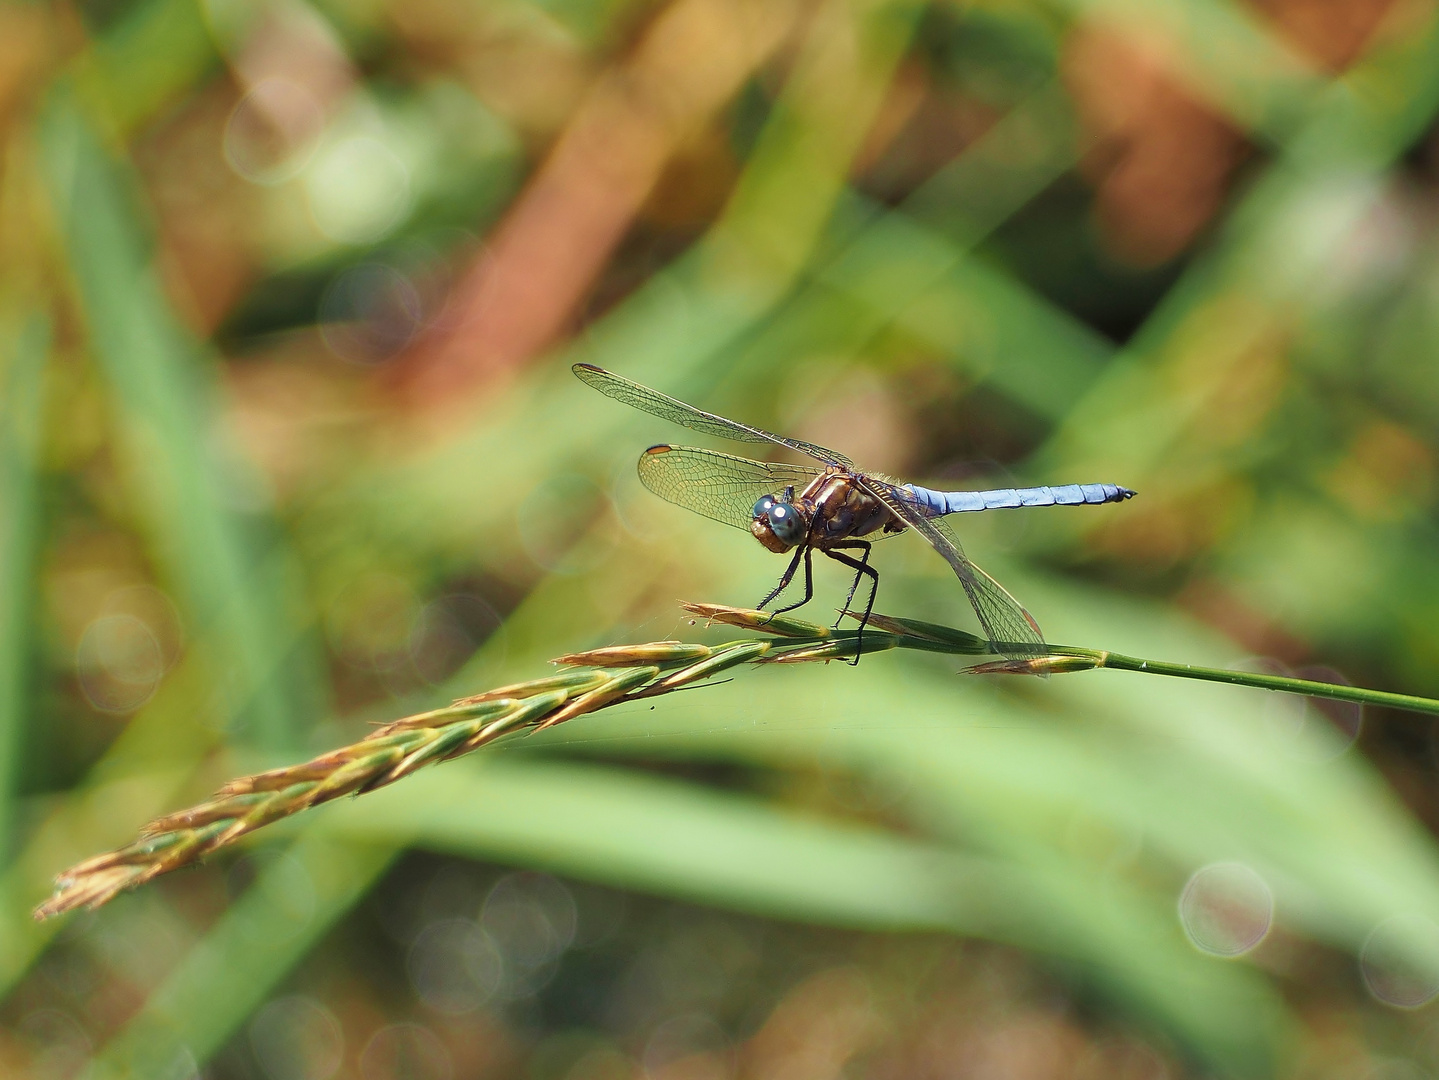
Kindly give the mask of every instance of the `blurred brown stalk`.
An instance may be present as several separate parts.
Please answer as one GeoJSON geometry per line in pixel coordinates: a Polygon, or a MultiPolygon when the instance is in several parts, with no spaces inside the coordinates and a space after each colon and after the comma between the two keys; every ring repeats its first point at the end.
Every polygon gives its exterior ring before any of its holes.
{"type": "Polygon", "coordinates": [[[517,365],[555,339],[590,288],[674,157],[740,88],[746,78],[785,41],[800,8],[789,0],[679,0],[658,16],[627,65],[603,74],[573,115],[544,162],[456,289],[451,304],[451,333],[421,345],[407,357],[399,373],[415,402],[432,407],[490,372],[517,365]]]}
{"type": "MultiPolygon", "coordinates": [[[[1090,148],[1080,170],[1096,191],[1095,218],[1110,254],[1129,265],[1145,268],[1161,265],[1185,251],[1220,210],[1241,164],[1255,151],[1249,136],[1234,119],[1188,84],[1182,74],[1184,45],[1153,24],[1100,11],[1082,21],[1066,42],[1062,67],[1090,148]]],[[[1252,6],[1297,58],[1323,72],[1340,73],[1356,61],[1371,44],[1396,6],[1392,0],[1252,0],[1252,6]]]]}

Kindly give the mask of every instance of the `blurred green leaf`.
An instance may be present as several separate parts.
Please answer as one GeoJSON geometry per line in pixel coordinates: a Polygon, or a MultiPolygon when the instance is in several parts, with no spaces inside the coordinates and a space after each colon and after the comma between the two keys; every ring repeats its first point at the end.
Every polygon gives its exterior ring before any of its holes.
{"type": "Polygon", "coordinates": [[[11,858],[17,837],[16,786],[20,779],[21,754],[28,720],[32,712],[33,626],[41,526],[38,492],[39,449],[44,398],[44,375],[50,348],[50,326],[42,316],[33,315],[11,335],[0,329],[0,843],[5,844],[0,856],[11,858]]]}
{"type": "Polygon", "coordinates": [[[209,1058],[336,921],[369,890],[395,854],[391,847],[340,843],[319,835],[304,836],[278,853],[252,884],[150,997],[145,1006],[97,1056],[92,1066],[101,1077],[144,1078],[165,1075],[180,1061],[192,1066],[209,1058]]]}
{"type": "Polygon", "coordinates": [[[294,616],[283,599],[292,568],[263,555],[279,543],[258,512],[270,503],[261,478],[239,459],[223,426],[215,419],[217,407],[206,355],[168,307],[116,168],[67,95],[60,92],[52,102],[41,133],[45,162],[96,355],[114,392],[135,472],[144,480],[137,488],[153,523],[155,544],[202,642],[214,635],[210,665],[225,693],[225,710],[232,724],[245,718],[253,737],[266,746],[292,746],[323,700],[319,679],[303,650],[293,650],[294,634],[280,631],[294,616]]]}
{"type": "MultiPolygon", "coordinates": [[[[347,805],[317,828],[363,839],[398,836],[430,849],[546,869],[580,878],[783,918],[878,930],[940,930],[1021,945],[1081,962],[1087,974],[1139,1011],[1151,1011],[1215,1065],[1240,1074],[1264,1073],[1286,1026],[1283,1005],[1250,972],[1206,960],[1190,950],[1167,921],[1168,905],[1157,912],[1112,883],[1103,906],[1082,894],[1084,876],[1047,858],[1027,861],[979,856],[867,827],[785,812],[759,801],[614,769],[510,759],[501,753],[484,762],[428,774],[419,782],[347,805]],[[1142,954],[1132,948],[1137,931],[1147,940],[1142,954]]],[[[732,707],[717,715],[736,718],[732,707]]]]}
{"type": "Polygon", "coordinates": [[[184,93],[217,61],[201,0],[145,0],[127,13],[81,56],[74,73],[76,89],[88,108],[119,132],[132,132],[176,97],[184,93]]]}

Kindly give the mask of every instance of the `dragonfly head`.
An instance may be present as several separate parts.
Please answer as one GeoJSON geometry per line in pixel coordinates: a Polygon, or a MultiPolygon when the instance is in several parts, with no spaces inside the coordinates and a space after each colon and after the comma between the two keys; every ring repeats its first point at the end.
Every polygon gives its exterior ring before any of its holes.
{"type": "Polygon", "coordinates": [[[809,530],[809,524],[801,510],[793,502],[793,488],[788,488],[783,496],[763,496],[754,506],[750,530],[763,546],[776,553],[784,553],[803,541],[809,530]]]}

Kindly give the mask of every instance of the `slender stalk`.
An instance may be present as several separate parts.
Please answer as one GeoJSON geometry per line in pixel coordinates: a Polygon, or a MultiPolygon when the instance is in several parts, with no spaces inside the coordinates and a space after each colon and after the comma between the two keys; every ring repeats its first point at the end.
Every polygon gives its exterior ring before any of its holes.
{"type": "MultiPolygon", "coordinates": [[[[981,655],[993,651],[982,638],[941,625],[874,614],[861,637],[855,629],[837,630],[791,617],[717,605],[683,604],[684,610],[713,622],[768,634],[769,639],[747,638],[712,647],[674,641],[610,647],[564,656],[554,661],[567,669],[547,677],[502,687],[384,725],[357,742],[302,763],[232,780],[207,800],[188,809],[151,820],[132,844],[79,863],[57,877],[55,895],[35,910],[41,920],[80,907],[93,908],[164,873],[188,865],[270,823],[344,795],[358,795],[393,783],[429,764],[461,756],[513,734],[535,732],[623,702],[664,695],[748,664],[794,663],[851,659],[857,654],[901,648],[955,655],[981,655]]],[[[1106,667],[1407,709],[1439,715],[1439,701],[1315,681],[1146,660],[1103,651],[1053,645],[1048,655],[1024,660],[1001,660],[964,669],[970,673],[1055,674],[1106,667]]]]}
{"type": "Polygon", "coordinates": [[[1290,677],[1230,671],[1161,661],[1150,661],[1115,653],[1105,653],[1102,667],[1238,685],[1357,703],[1388,707],[1420,713],[1439,714],[1439,701],[1432,699],[1335,683],[1319,682],[1290,677]]]}
{"type": "Polygon", "coordinates": [[[1063,646],[1050,646],[1050,655],[1033,659],[997,661],[968,668],[968,672],[978,674],[1049,674],[1104,668],[1212,682],[1392,708],[1421,713],[1439,715],[1439,700],[1335,683],[1145,659],[1112,652],[1063,646]]]}

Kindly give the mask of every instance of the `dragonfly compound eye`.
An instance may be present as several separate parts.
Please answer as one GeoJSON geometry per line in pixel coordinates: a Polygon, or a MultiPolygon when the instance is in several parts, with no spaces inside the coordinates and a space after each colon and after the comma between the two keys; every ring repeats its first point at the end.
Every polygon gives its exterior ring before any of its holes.
{"type": "Polygon", "coordinates": [[[805,535],[806,527],[802,517],[791,504],[775,502],[768,508],[766,516],[771,529],[779,540],[788,545],[799,544],[805,535]]]}
{"type": "Polygon", "coordinates": [[[776,499],[772,496],[766,495],[757,501],[752,511],[752,517],[756,519],[764,517],[767,518],[772,507],[776,506],[776,499]]]}

